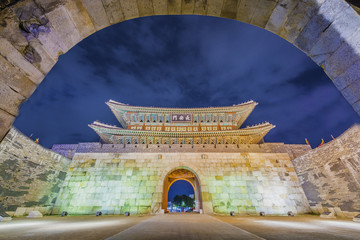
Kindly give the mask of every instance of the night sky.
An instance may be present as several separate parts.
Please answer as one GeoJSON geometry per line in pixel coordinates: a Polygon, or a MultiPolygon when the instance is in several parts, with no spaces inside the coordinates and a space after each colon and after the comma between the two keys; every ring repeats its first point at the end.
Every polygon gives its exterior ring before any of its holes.
{"type": "Polygon", "coordinates": [[[255,124],[267,121],[277,126],[264,139],[268,142],[305,143],[304,138],[308,139],[313,147],[318,145],[323,137],[326,142],[331,140],[331,134],[336,137],[360,119],[322,70],[308,57],[292,45],[279,37],[259,28],[231,20],[210,17],[190,16],[159,16],[136,19],[124,22],[102,30],[84,40],[62,56],[30,99],[22,105],[19,116],[14,125],[24,133],[34,139],[39,137],[41,145],[48,147],[58,143],[71,143],[100,141],[98,137],[87,125],[95,120],[110,124],[120,125],[105,103],[110,99],[133,105],[169,107],[194,107],[227,106],[247,101],[251,99],[260,102],[243,126],[255,124]]]}
{"type": "Polygon", "coordinates": [[[172,201],[176,195],[180,195],[180,196],[184,194],[184,195],[189,196],[189,194],[194,194],[194,189],[190,183],[184,180],[178,180],[171,185],[169,190],[168,193],[168,201],[172,201]]]}

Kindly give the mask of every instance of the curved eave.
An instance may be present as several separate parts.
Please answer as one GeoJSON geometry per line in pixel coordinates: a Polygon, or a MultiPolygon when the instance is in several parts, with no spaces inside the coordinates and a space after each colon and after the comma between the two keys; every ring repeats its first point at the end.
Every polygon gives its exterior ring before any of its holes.
{"type": "Polygon", "coordinates": [[[274,125],[267,123],[254,126],[242,129],[231,130],[219,131],[209,131],[187,132],[166,132],[162,131],[160,132],[154,131],[134,130],[124,129],[96,122],[89,125],[93,130],[99,134],[105,134],[121,136],[146,136],[171,137],[199,137],[204,136],[202,137],[211,136],[239,136],[262,135],[266,135],[271,129],[275,127],[274,125]]]}
{"type": "Polygon", "coordinates": [[[118,111],[125,112],[159,113],[175,113],[173,112],[180,113],[217,113],[238,112],[242,112],[248,110],[253,110],[258,103],[252,100],[244,103],[231,106],[221,107],[194,108],[169,108],[155,107],[133,106],[117,102],[113,100],[109,100],[106,104],[111,108],[118,111]]]}

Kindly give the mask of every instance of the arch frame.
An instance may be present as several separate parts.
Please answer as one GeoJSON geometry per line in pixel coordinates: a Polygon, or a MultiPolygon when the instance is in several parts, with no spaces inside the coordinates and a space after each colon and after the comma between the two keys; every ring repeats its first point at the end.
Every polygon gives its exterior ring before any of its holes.
{"type": "Polygon", "coordinates": [[[169,191],[172,185],[173,184],[178,181],[182,180],[188,182],[190,185],[191,183],[191,185],[195,190],[195,187],[193,183],[187,179],[185,178],[179,178],[171,182],[169,186],[168,185],[167,193],[169,191]]]}
{"type": "Polygon", "coordinates": [[[203,212],[202,194],[201,187],[201,182],[199,177],[197,173],[192,169],[186,166],[178,166],[174,168],[167,172],[167,174],[163,177],[159,179],[163,181],[162,190],[163,188],[162,195],[162,203],[161,205],[164,212],[167,212],[168,194],[168,192],[170,188],[173,183],[179,180],[184,180],[188,182],[192,185],[194,189],[195,201],[196,211],[201,212],[203,212]],[[169,175],[174,172],[175,172],[182,169],[184,169],[194,174],[195,178],[193,184],[189,179],[183,178],[179,178],[169,182],[169,175]]]}

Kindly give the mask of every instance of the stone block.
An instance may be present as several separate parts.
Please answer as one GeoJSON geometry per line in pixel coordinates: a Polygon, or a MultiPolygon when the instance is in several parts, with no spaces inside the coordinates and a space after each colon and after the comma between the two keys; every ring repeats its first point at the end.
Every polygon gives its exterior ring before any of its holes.
{"type": "Polygon", "coordinates": [[[288,14],[292,17],[288,17],[286,22],[284,23],[282,28],[279,29],[278,34],[290,42],[293,43],[303,29],[313,16],[317,14],[318,8],[327,0],[316,0],[314,1],[303,1],[297,3],[296,7],[288,14]]]}
{"type": "Polygon", "coordinates": [[[110,25],[110,23],[103,5],[102,1],[88,0],[82,0],[83,5],[87,11],[91,19],[96,30],[99,30],[106,27],[110,25]]]}
{"type": "Polygon", "coordinates": [[[153,0],[153,4],[154,12],[155,15],[167,15],[168,11],[167,10],[167,1],[165,0],[153,0]]]}
{"type": "Polygon", "coordinates": [[[46,50],[49,55],[54,59],[57,60],[59,56],[67,52],[68,49],[62,41],[60,37],[58,37],[55,31],[51,26],[49,32],[40,32],[38,36],[38,39],[46,50]]]}
{"type": "Polygon", "coordinates": [[[24,48],[23,55],[30,59],[30,62],[45,75],[50,71],[55,64],[56,63],[56,59],[52,58],[44,47],[40,42],[38,39],[32,39],[30,40],[29,41],[29,45],[28,45],[24,48]],[[35,61],[32,59],[36,58],[34,56],[38,55],[39,61],[35,61]]]}
{"type": "Polygon", "coordinates": [[[14,215],[15,217],[19,217],[24,216],[26,212],[26,208],[22,207],[18,207],[15,212],[14,215]]]}
{"type": "Polygon", "coordinates": [[[331,211],[327,212],[323,212],[320,216],[320,218],[337,218],[335,216],[335,212],[334,211],[331,211]]]}
{"type": "Polygon", "coordinates": [[[352,83],[360,79],[359,71],[360,67],[360,60],[356,62],[350,67],[342,74],[334,79],[333,78],[333,82],[338,89],[341,90],[345,88],[351,84],[352,83]]]}
{"type": "Polygon", "coordinates": [[[35,211],[39,211],[41,214],[46,215],[50,215],[52,210],[52,207],[50,206],[48,207],[35,207],[34,209],[35,211]]]}
{"type": "Polygon", "coordinates": [[[360,100],[360,78],[359,80],[352,83],[348,86],[345,88],[341,90],[341,92],[345,98],[351,105],[360,100]]]}
{"type": "Polygon", "coordinates": [[[185,15],[188,14],[193,14],[194,12],[194,7],[195,3],[194,0],[182,0],[182,2],[181,7],[182,5],[181,13],[185,15]]]}
{"type": "Polygon", "coordinates": [[[250,21],[250,24],[263,28],[265,27],[270,18],[275,7],[278,2],[276,1],[272,1],[260,0],[258,3],[258,4],[254,10],[253,11],[252,17],[250,21]]]}
{"type": "Polygon", "coordinates": [[[197,15],[206,15],[207,13],[207,4],[208,0],[195,0],[194,10],[194,14],[197,15]]]}
{"type": "Polygon", "coordinates": [[[351,15],[352,9],[348,7],[339,12],[334,22],[332,22],[330,26],[321,33],[320,38],[315,42],[311,45],[314,45],[308,53],[314,60],[318,65],[322,65],[322,64],[332,53],[336,51],[336,49],[340,47],[344,39],[348,38],[358,30],[360,25],[360,17],[356,17],[351,20],[353,21],[348,21],[348,16],[351,15]]]}
{"type": "Polygon", "coordinates": [[[3,139],[8,132],[11,126],[15,119],[15,116],[12,115],[7,112],[4,111],[0,109],[0,143],[1,143],[3,139]]]}
{"type": "Polygon", "coordinates": [[[52,26],[55,30],[57,34],[65,45],[67,49],[69,49],[82,40],[82,39],[77,28],[76,28],[74,23],[70,17],[69,14],[64,6],[62,6],[57,8],[50,12],[46,13],[46,15],[50,22],[52,26]]]}
{"type": "Polygon", "coordinates": [[[265,29],[270,31],[276,34],[278,34],[280,30],[284,25],[289,15],[294,9],[298,3],[297,1],[289,0],[280,0],[275,7],[265,27],[265,29]]]}
{"type": "Polygon", "coordinates": [[[51,11],[59,7],[60,6],[62,6],[63,2],[64,1],[54,0],[34,0],[35,3],[42,8],[45,12],[47,11],[51,11]]]}
{"type": "MultiPolygon", "coordinates": [[[[316,15],[309,21],[301,32],[296,39],[294,43],[297,47],[306,53],[310,51],[317,42],[322,34],[327,30],[339,14],[347,8],[351,8],[347,4],[341,1],[335,0],[326,0],[320,7],[316,15]]],[[[338,35],[335,39],[340,37],[338,35]]],[[[339,17],[344,17],[343,15],[339,17]]]]}
{"type": "Polygon", "coordinates": [[[19,31],[20,20],[18,15],[10,8],[5,8],[7,9],[3,9],[0,13],[0,17],[2,20],[2,24],[0,28],[0,36],[5,38],[7,39],[19,50],[25,46],[27,45],[27,40],[22,31],[19,31]]]}
{"type": "MultiPolygon", "coordinates": [[[[328,58],[324,62],[323,66],[325,71],[330,78],[334,79],[345,72],[348,69],[358,61],[360,61],[360,28],[359,30],[344,40],[343,44],[328,58]]],[[[360,74],[356,75],[360,76],[360,74]]]]}
{"type": "Polygon", "coordinates": [[[9,217],[13,217],[15,212],[16,211],[7,211],[5,212],[9,217]]]}
{"type": "Polygon", "coordinates": [[[220,17],[223,4],[224,0],[208,0],[207,3],[207,15],[210,16],[220,17]]]}
{"type": "Polygon", "coordinates": [[[27,30],[19,30],[19,25],[23,26],[24,22],[31,21],[40,21],[39,19],[43,18],[46,19],[46,16],[33,16],[38,14],[39,9],[36,4],[28,9],[24,9],[16,15],[14,14],[10,14],[6,15],[5,20],[6,24],[2,25],[6,27],[1,29],[0,35],[8,40],[24,57],[38,69],[43,73],[47,73],[51,68],[54,64],[54,60],[48,60],[49,57],[47,53],[41,45],[38,40],[33,34],[36,35],[36,31],[48,31],[48,27],[46,24],[40,26],[35,30],[33,29],[34,33],[32,34],[25,31],[27,30]],[[24,11],[28,13],[33,13],[30,19],[24,18],[24,11]],[[37,46],[33,45],[37,42],[37,46]]]}
{"type": "MultiPolygon", "coordinates": [[[[221,10],[221,12],[220,16],[224,18],[232,19],[236,19],[237,13],[237,9],[238,1],[236,0],[224,0],[223,3],[221,10]]],[[[238,13],[241,14],[241,13],[242,12],[238,13]]]]}
{"type": "Polygon", "coordinates": [[[25,215],[30,213],[30,212],[35,210],[35,208],[33,207],[26,207],[25,214],[25,215]]]}
{"type": "Polygon", "coordinates": [[[354,103],[353,102],[352,106],[355,111],[359,113],[360,111],[360,101],[358,101],[354,103]]]}
{"type": "Polygon", "coordinates": [[[0,96],[1,94],[0,109],[1,109],[15,116],[17,116],[21,103],[25,100],[25,97],[21,95],[5,84],[1,82],[0,83],[0,96]]]}
{"type": "Polygon", "coordinates": [[[0,77],[0,82],[2,82],[10,87],[14,90],[19,93],[26,98],[30,97],[31,95],[35,90],[37,86],[33,81],[32,81],[18,68],[9,63],[5,58],[0,55],[0,70],[2,74],[0,77]]]}
{"type": "MultiPolygon", "coordinates": [[[[65,5],[64,6],[77,29],[81,37],[81,39],[85,38],[96,31],[94,26],[89,15],[81,1],[82,0],[73,0],[71,1],[67,1],[65,5]]],[[[106,0],[103,0],[103,4],[104,2],[106,0]]],[[[122,14],[121,12],[120,10],[120,14],[122,14]]]]}
{"type": "Polygon", "coordinates": [[[139,17],[139,11],[137,1],[133,0],[120,0],[125,20],[131,19],[139,17]]]}
{"type": "Polygon", "coordinates": [[[212,214],[213,212],[213,207],[212,202],[203,201],[203,213],[208,214],[212,214]]]}
{"type": "Polygon", "coordinates": [[[338,207],[334,207],[334,211],[336,216],[342,218],[346,217],[345,216],[341,209],[338,207]]]}
{"type": "Polygon", "coordinates": [[[169,0],[167,1],[168,13],[170,15],[179,15],[181,14],[181,10],[182,0],[169,0]]]}
{"type": "Polygon", "coordinates": [[[38,211],[30,211],[27,217],[28,218],[41,218],[44,216],[38,211]]]}
{"type": "Polygon", "coordinates": [[[138,6],[139,16],[141,17],[146,16],[150,16],[154,15],[154,9],[152,0],[137,0],[138,6]]]}
{"type": "Polygon", "coordinates": [[[125,19],[121,5],[119,0],[102,0],[106,13],[111,24],[112,24],[124,21],[125,19]]]}
{"type": "Polygon", "coordinates": [[[29,76],[26,76],[36,84],[38,84],[43,80],[44,76],[39,70],[28,61],[24,58],[24,57],[7,39],[1,38],[0,39],[0,54],[4,56],[9,62],[15,66],[19,67],[21,69],[29,76]]]}

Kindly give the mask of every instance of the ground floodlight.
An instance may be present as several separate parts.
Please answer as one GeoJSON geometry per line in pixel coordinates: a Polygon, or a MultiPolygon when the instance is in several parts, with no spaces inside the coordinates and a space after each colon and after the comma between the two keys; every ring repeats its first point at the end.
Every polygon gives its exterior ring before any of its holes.
{"type": "Polygon", "coordinates": [[[290,216],[294,216],[294,213],[292,211],[288,211],[287,215],[290,216]]]}
{"type": "Polygon", "coordinates": [[[130,212],[125,212],[125,216],[130,216],[130,212]]]}
{"type": "Polygon", "coordinates": [[[360,224],[360,214],[359,214],[357,215],[353,218],[354,223],[355,222],[359,222],[360,224]]]}
{"type": "Polygon", "coordinates": [[[235,216],[235,212],[234,211],[230,211],[230,216],[235,216]]]}
{"type": "Polygon", "coordinates": [[[260,214],[260,216],[265,216],[265,212],[261,211],[260,214]]]}
{"type": "Polygon", "coordinates": [[[96,216],[102,216],[102,212],[101,211],[97,211],[96,214],[96,216]]]}
{"type": "Polygon", "coordinates": [[[67,216],[68,216],[68,212],[67,211],[63,211],[61,214],[62,217],[67,216]]]}

